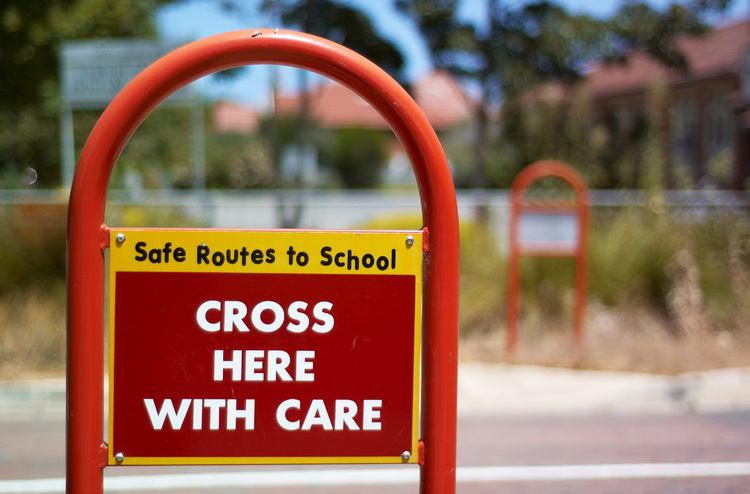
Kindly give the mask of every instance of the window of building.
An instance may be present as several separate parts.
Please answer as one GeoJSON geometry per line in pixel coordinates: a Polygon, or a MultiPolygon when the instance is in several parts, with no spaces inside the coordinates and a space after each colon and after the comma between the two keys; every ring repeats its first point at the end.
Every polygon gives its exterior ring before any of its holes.
{"type": "Polygon", "coordinates": [[[698,109],[697,98],[693,95],[685,95],[677,98],[675,103],[672,142],[672,158],[674,162],[674,167],[677,172],[685,175],[685,178],[696,178],[695,169],[697,165],[698,123],[698,109]]]}
{"type": "Polygon", "coordinates": [[[707,100],[705,126],[705,135],[706,165],[708,172],[716,178],[725,181],[730,179],[732,150],[734,138],[734,125],[733,110],[730,96],[728,92],[723,90],[718,90],[711,93],[707,100]]]}

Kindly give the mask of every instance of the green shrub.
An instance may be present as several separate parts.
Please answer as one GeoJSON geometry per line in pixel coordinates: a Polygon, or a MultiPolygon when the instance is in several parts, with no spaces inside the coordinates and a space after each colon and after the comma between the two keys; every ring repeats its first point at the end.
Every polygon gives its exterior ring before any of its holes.
{"type": "Polygon", "coordinates": [[[18,287],[11,291],[0,293],[0,376],[7,378],[29,377],[29,374],[52,372],[58,374],[64,370],[66,353],[65,285],[63,279],[46,282],[44,286],[30,286],[18,287]]]}
{"type": "MultiPolygon", "coordinates": [[[[624,311],[652,311],[670,320],[676,334],[685,330],[679,326],[683,320],[703,320],[710,331],[743,331],[745,318],[750,315],[750,227],[738,215],[710,210],[705,218],[692,216],[687,211],[668,211],[655,201],[649,207],[639,206],[593,210],[589,232],[587,298],[606,308],[624,311]],[[680,293],[692,293],[693,301],[687,304],[679,301],[680,293]]],[[[507,297],[507,263],[497,239],[489,232],[473,223],[464,221],[461,225],[460,330],[462,337],[502,330],[505,325],[507,297]]],[[[525,333],[532,335],[555,328],[568,331],[573,322],[575,279],[575,260],[571,258],[549,258],[523,257],[521,261],[521,281],[520,308],[525,333]]],[[[390,217],[369,223],[366,228],[413,228],[421,222],[420,217],[390,217]]]]}
{"type": "Polygon", "coordinates": [[[405,214],[380,216],[372,219],[360,227],[361,229],[368,230],[417,230],[422,228],[423,221],[421,215],[407,213],[405,214]]]}
{"type": "Polygon", "coordinates": [[[3,233],[0,237],[0,295],[20,288],[33,287],[42,287],[53,285],[65,279],[65,256],[67,213],[67,206],[62,204],[19,204],[14,206],[5,206],[0,209],[0,229],[3,233]]]}
{"type": "Polygon", "coordinates": [[[141,227],[148,228],[152,227],[165,228],[196,228],[206,226],[199,220],[191,217],[183,213],[174,207],[170,206],[140,206],[128,205],[126,206],[118,206],[108,207],[106,218],[107,224],[112,227],[133,228],[141,227]]]}
{"type": "Polygon", "coordinates": [[[589,232],[588,278],[589,296],[595,298],[610,307],[644,304],[654,307],[663,307],[670,284],[666,268],[679,248],[678,228],[670,217],[657,214],[642,207],[630,207],[614,212],[593,215],[589,232]]]}
{"type": "Polygon", "coordinates": [[[461,251],[460,258],[460,291],[459,330],[462,338],[477,334],[488,334],[504,324],[507,288],[507,269],[505,260],[501,254],[500,247],[490,231],[474,223],[465,221],[460,224],[461,251]]]}
{"type": "Polygon", "coordinates": [[[374,187],[379,184],[381,172],[386,161],[387,155],[387,135],[381,131],[368,129],[349,128],[338,131],[330,136],[321,149],[320,156],[321,165],[331,168],[337,172],[345,188],[357,189],[374,187]]]}

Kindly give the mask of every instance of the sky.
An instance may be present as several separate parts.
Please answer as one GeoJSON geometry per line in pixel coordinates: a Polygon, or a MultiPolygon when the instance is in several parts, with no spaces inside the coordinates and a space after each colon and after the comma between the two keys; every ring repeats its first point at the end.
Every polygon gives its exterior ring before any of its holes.
{"type": "MultiPolygon", "coordinates": [[[[219,0],[185,0],[162,8],[157,13],[156,21],[161,36],[165,41],[179,45],[198,39],[225,32],[243,29],[273,28],[268,19],[250,9],[243,15],[231,15],[221,10],[219,0]]],[[[346,3],[359,8],[368,14],[379,33],[400,48],[405,55],[407,78],[413,83],[428,73],[431,68],[427,51],[412,23],[393,9],[393,0],[347,0],[346,3]]],[[[213,77],[205,78],[201,83],[204,92],[210,100],[224,99],[263,108],[270,102],[270,70],[266,67],[255,66],[246,69],[239,75],[230,79],[213,77]]],[[[623,0],[552,0],[570,12],[604,18],[615,13],[623,0]]],[[[462,16],[480,23],[486,0],[462,0],[462,16]]],[[[730,19],[746,18],[750,8],[750,0],[733,0],[726,17],[730,19]]],[[[290,92],[298,87],[295,70],[281,67],[279,71],[282,89],[290,92]]],[[[658,8],[671,3],[669,0],[647,0],[651,5],[658,8]]],[[[523,0],[516,0],[516,4],[523,4],[523,0]]],[[[249,5],[260,1],[248,1],[249,5]]]]}

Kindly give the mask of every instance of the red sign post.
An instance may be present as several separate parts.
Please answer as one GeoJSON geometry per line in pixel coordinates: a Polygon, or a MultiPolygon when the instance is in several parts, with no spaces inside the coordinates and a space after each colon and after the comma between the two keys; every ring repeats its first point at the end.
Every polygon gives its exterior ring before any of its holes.
{"type": "MultiPolygon", "coordinates": [[[[161,287],[163,297],[178,297],[182,313],[175,315],[188,339],[161,349],[166,337],[153,335],[164,321],[148,322],[153,332],[122,336],[117,328],[139,326],[131,321],[120,322],[115,315],[113,348],[115,383],[111,406],[116,414],[120,399],[140,401],[140,417],[130,424],[116,416],[110,432],[112,450],[103,440],[104,250],[113,247],[103,218],[108,181],[122,148],[145,117],[171,94],[198,78],[226,69],[253,64],[281,64],[317,72],[347,86],[379,111],[402,143],[414,167],[421,198],[426,250],[421,306],[421,383],[419,461],[422,493],[455,493],[459,251],[457,206],[449,166],[436,135],[418,106],[395,81],[372,63],[340,45],[312,36],[282,30],[235,31],[194,42],[163,57],[132,80],[108,106],[92,131],[81,154],[70,194],[68,229],[67,493],[101,493],[103,467],[119,461],[165,463],[164,458],[222,458],[225,452],[215,445],[195,450],[169,445],[156,447],[147,436],[189,426],[191,438],[211,426],[260,429],[261,421],[278,425],[268,443],[307,426],[316,434],[340,435],[341,449],[300,443],[306,463],[316,458],[353,459],[392,458],[403,448],[414,449],[414,375],[415,319],[411,312],[408,329],[397,324],[393,338],[400,338],[395,365],[408,385],[392,393],[378,386],[344,395],[361,376],[358,369],[349,376],[332,377],[338,370],[323,363],[320,355],[348,345],[354,351],[364,340],[333,328],[328,333],[312,330],[312,324],[325,328],[330,317],[351,328],[354,302],[341,293],[324,297],[314,286],[332,287],[329,276],[345,276],[340,292],[359,289],[368,275],[310,273],[303,283],[294,273],[241,273],[194,274],[140,272],[117,280],[115,302],[131,308],[147,289],[161,287]],[[151,376],[131,367],[120,368],[121,358],[137,351],[135,341],[152,337],[160,352],[178,351],[172,357],[190,361],[185,356],[201,347],[181,377],[196,387],[164,391],[165,383],[141,392],[127,382],[129,373],[142,384],[151,376]],[[265,284],[269,286],[269,297],[223,290],[226,274],[232,279],[227,285],[265,284]],[[240,343],[240,327],[244,324],[249,331],[279,327],[264,334],[263,345],[240,343]],[[329,381],[342,392],[334,396],[306,390],[307,379],[329,381]],[[234,378],[235,367],[240,367],[236,390],[241,388],[243,397],[231,398],[225,380],[234,378]],[[306,318],[309,324],[296,347],[287,341],[306,318]],[[142,427],[143,435],[132,442],[122,430],[142,427]],[[278,286],[279,278],[289,276],[283,286],[300,290],[293,298],[278,286]],[[370,446],[358,433],[383,433],[370,446]],[[289,394],[271,388],[271,378],[288,387],[289,394]],[[213,332],[216,337],[206,349],[197,342],[213,332]],[[407,433],[396,432],[392,424],[409,424],[407,433]],[[250,389],[246,379],[263,379],[250,389]],[[174,285],[174,294],[169,294],[165,284],[174,285]],[[184,287],[196,288],[195,297],[184,287]]],[[[144,248],[137,256],[185,259],[202,244],[185,246],[165,243],[158,248],[144,248]]],[[[289,450],[272,446],[225,451],[231,458],[280,458],[291,461],[289,450]]],[[[385,272],[372,275],[397,294],[410,294],[404,303],[420,303],[397,276],[385,272]]],[[[321,261],[350,265],[349,251],[317,251],[321,261]]],[[[388,252],[367,257],[358,257],[360,264],[371,263],[371,269],[393,264],[388,252]]],[[[384,371],[376,360],[356,363],[363,371],[384,371]]],[[[379,356],[384,343],[373,344],[366,354],[379,356]]],[[[269,259],[268,253],[259,248],[258,262],[269,259]]],[[[255,249],[248,248],[246,260],[253,263],[255,249]]],[[[300,252],[283,251],[296,262],[300,252]]],[[[156,315],[157,309],[148,303],[147,314],[156,315]]],[[[395,312],[407,317],[405,304],[395,312]]],[[[213,264],[216,252],[204,253],[213,264]]],[[[363,331],[370,335],[376,328],[364,326],[363,331]]],[[[179,365],[166,370],[178,372],[179,365]]]]}
{"type": "Polygon", "coordinates": [[[520,308],[520,260],[522,256],[551,257],[574,257],[576,261],[576,291],[574,315],[574,336],[576,343],[583,339],[583,322],[586,298],[588,213],[588,193],[584,182],[575,170],[560,161],[547,160],[536,162],[523,169],[512,184],[511,202],[509,266],[507,305],[507,332],[506,349],[511,356],[515,351],[518,338],[518,323],[520,308]],[[534,200],[526,197],[526,191],[535,181],[547,177],[556,177],[568,183],[574,189],[575,201],[534,200]],[[529,224],[536,219],[541,225],[540,232],[535,233],[529,224]]]}

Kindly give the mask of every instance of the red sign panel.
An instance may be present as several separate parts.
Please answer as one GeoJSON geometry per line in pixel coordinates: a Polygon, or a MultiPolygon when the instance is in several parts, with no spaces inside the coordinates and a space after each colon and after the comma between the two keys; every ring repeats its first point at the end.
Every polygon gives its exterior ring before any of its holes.
{"type": "MultiPolygon", "coordinates": [[[[298,244],[285,272],[253,272],[253,262],[238,263],[232,271],[216,272],[216,264],[201,273],[196,263],[212,244],[176,241],[181,237],[170,231],[169,254],[194,264],[181,271],[166,271],[164,232],[158,232],[160,251],[149,252],[149,231],[124,231],[127,239],[115,248],[130,244],[131,250],[112,255],[127,257],[111,270],[113,294],[111,334],[110,464],[143,464],[416,462],[418,370],[418,310],[421,276],[405,273],[400,264],[407,264],[401,249],[386,249],[376,242],[384,255],[372,254],[374,270],[365,271],[361,251],[336,249],[336,243],[326,242],[315,252],[308,239],[298,244]],[[305,266],[296,265],[296,252],[307,253],[305,266]],[[339,266],[332,262],[340,250],[339,266]]],[[[287,262],[287,248],[263,248],[263,261],[287,262]]]]}

